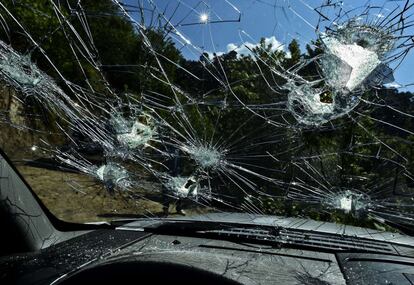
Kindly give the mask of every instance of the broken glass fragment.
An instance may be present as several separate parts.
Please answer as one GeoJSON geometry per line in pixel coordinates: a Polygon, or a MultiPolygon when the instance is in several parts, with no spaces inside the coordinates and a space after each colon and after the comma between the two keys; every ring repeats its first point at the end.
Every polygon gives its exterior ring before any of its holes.
{"type": "Polygon", "coordinates": [[[196,177],[192,176],[188,177],[174,176],[170,177],[166,183],[166,187],[176,196],[180,198],[182,198],[193,197],[193,198],[197,197],[199,185],[199,182],[196,177]]]}
{"type": "Polygon", "coordinates": [[[321,39],[326,47],[326,50],[320,61],[321,68],[327,84],[337,90],[341,90],[345,88],[351,92],[360,86],[379,65],[381,62],[376,53],[360,46],[356,44],[343,44],[334,38],[326,37],[321,39]]]}
{"type": "Polygon", "coordinates": [[[118,115],[112,117],[112,123],[115,130],[117,139],[122,145],[126,146],[131,149],[144,148],[148,146],[149,142],[154,138],[155,132],[152,120],[150,116],[146,114],[143,114],[133,121],[122,117],[118,115]]]}
{"type": "Polygon", "coordinates": [[[9,46],[5,42],[0,41],[0,70],[2,77],[15,86],[25,90],[29,88],[33,88],[41,82],[44,74],[43,72],[39,70],[35,64],[31,62],[29,56],[24,56],[17,53],[9,46]]]}
{"type": "Polygon", "coordinates": [[[109,163],[103,165],[96,169],[96,174],[97,178],[102,181],[108,191],[108,192],[112,193],[116,187],[122,189],[127,189],[130,185],[129,179],[129,175],[126,169],[119,165],[110,161],[109,163]]]}
{"type": "Polygon", "coordinates": [[[360,193],[350,190],[343,190],[331,195],[326,198],[325,203],[332,208],[344,211],[346,213],[350,213],[356,217],[361,218],[368,213],[368,209],[370,208],[370,200],[368,196],[364,193],[360,193]]]}
{"type": "Polygon", "coordinates": [[[212,146],[206,145],[193,145],[189,146],[185,146],[181,149],[190,155],[198,165],[204,169],[209,170],[207,169],[215,170],[219,169],[223,162],[223,154],[212,146]]]}

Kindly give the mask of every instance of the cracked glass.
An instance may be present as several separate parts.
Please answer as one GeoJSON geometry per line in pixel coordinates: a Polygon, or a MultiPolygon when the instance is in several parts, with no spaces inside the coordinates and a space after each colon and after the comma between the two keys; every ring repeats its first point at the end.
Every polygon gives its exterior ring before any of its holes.
{"type": "Polygon", "coordinates": [[[407,233],[413,224],[414,164],[414,119],[412,66],[414,59],[410,51],[413,46],[414,32],[413,5],[411,1],[364,1],[216,0],[212,1],[182,0],[105,0],[99,1],[69,0],[4,0],[0,4],[0,145],[44,204],[61,220],[77,222],[103,221],[126,217],[159,217],[217,212],[241,212],[250,214],[298,217],[383,230],[407,233]]]}

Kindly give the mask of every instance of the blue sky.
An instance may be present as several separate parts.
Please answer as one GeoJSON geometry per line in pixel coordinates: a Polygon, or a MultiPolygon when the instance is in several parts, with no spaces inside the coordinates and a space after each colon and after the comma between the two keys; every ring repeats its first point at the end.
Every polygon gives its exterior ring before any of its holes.
{"type": "MultiPolygon", "coordinates": [[[[202,51],[212,52],[227,52],[229,48],[233,48],[248,43],[255,44],[263,37],[276,43],[284,44],[288,43],[294,38],[298,40],[302,48],[316,37],[315,29],[319,16],[311,7],[318,7],[322,1],[318,0],[206,0],[202,1],[196,0],[152,0],[163,13],[170,19],[177,29],[192,44],[182,46],[183,40],[177,36],[177,47],[182,47],[181,52],[186,58],[197,59],[202,51]],[[210,23],[200,23],[200,18],[204,14],[208,14],[210,23]],[[176,10],[178,2],[180,4],[176,10]]],[[[372,10],[371,14],[384,15],[390,10],[396,7],[401,9],[406,1],[384,0],[344,0],[342,8],[346,10],[357,8],[356,13],[362,10],[358,8],[367,4],[384,7],[372,10]]],[[[414,64],[414,56],[411,52],[395,72],[396,81],[402,85],[413,83],[414,79],[412,68],[414,64]]],[[[144,1],[148,5],[146,0],[125,0],[124,3],[135,5],[139,2],[144,1]]],[[[333,9],[324,10],[328,16],[333,17],[333,9]]],[[[406,88],[414,92],[414,86],[406,88]]],[[[411,29],[410,33],[414,34],[414,29],[411,29]]]]}

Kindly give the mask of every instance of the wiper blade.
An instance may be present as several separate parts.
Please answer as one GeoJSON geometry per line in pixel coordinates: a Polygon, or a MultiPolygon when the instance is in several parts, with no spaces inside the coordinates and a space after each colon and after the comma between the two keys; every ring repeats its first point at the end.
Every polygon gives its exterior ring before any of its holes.
{"type": "Polygon", "coordinates": [[[192,237],[205,238],[223,240],[240,243],[241,242],[259,244],[279,248],[294,248],[304,250],[315,250],[327,252],[350,252],[373,253],[384,253],[392,255],[399,255],[389,243],[378,241],[373,241],[356,237],[302,230],[271,226],[264,225],[250,224],[230,223],[210,221],[182,220],[160,219],[147,220],[147,224],[141,224],[139,229],[133,225],[130,226],[126,225],[118,229],[129,229],[140,230],[155,234],[192,237]]]}
{"type": "Polygon", "coordinates": [[[275,236],[279,234],[281,227],[248,224],[234,223],[226,223],[213,221],[181,220],[162,219],[152,220],[155,222],[143,227],[144,231],[163,234],[201,234],[216,233],[216,231],[220,231],[240,229],[240,231],[244,231],[249,230],[257,232],[266,233],[270,234],[275,236]]]}

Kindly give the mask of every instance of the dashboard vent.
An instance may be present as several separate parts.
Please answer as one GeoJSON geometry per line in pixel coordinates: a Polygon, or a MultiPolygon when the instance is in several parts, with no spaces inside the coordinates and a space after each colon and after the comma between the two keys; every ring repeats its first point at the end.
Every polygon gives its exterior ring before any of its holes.
{"type": "Polygon", "coordinates": [[[384,242],[355,237],[330,234],[286,229],[279,229],[275,228],[274,230],[245,228],[236,228],[204,231],[204,233],[211,235],[216,235],[222,238],[233,239],[240,239],[253,241],[259,241],[264,243],[275,244],[281,246],[288,244],[291,246],[298,247],[323,249],[331,251],[350,251],[398,254],[391,244],[384,242]]]}

